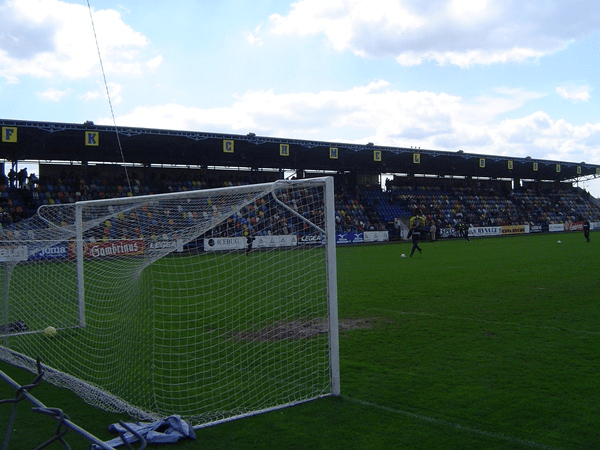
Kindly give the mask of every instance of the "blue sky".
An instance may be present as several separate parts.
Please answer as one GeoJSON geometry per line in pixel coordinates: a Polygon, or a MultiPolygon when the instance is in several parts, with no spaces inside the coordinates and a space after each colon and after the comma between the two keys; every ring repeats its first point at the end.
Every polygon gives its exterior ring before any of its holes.
{"type": "MultiPolygon", "coordinates": [[[[550,159],[600,164],[600,3],[595,1],[431,0],[308,0],[138,1],[89,0],[91,11],[117,125],[262,135],[443,150],[550,159]]],[[[0,118],[12,119],[105,124],[113,124],[87,1],[29,0],[0,0],[0,118]]],[[[600,179],[581,184],[600,198],[600,179]]]]}

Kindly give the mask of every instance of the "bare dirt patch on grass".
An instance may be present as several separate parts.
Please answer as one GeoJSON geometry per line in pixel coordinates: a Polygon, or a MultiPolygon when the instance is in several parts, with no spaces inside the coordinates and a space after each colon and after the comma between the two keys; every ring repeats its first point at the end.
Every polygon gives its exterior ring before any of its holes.
{"type": "MultiPolygon", "coordinates": [[[[304,320],[280,321],[255,331],[243,331],[234,333],[233,339],[237,341],[264,342],[270,342],[284,340],[294,340],[311,338],[328,332],[328,322],[324,319],[308,319],[304,320]]],[[[343,319],[338,321],[338,328],[340,332],[361,329],[371,329],[377,318],[364,318],[360,319],[343,319]]]]}

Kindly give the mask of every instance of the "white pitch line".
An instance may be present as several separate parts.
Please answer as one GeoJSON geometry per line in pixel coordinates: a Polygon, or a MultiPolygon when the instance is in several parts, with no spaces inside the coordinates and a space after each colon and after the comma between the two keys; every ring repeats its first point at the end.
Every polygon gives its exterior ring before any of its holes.
{"type": "Polygon", "coordinates": [[[566,328],[558,327],[544,326],[523,324],[517,323],[493,321],[466,317],[448,316],[444,316],[436,314],[420,312],[400,311],[375,308],[370,308],[371,310],[380,311],[404,315],[410,315],[431,317],[443,319],[447,319],[468,321],[484,323],[495,325],[540,329],[545,330],[560,331],[574,333],[595,335],[600,336],[600,332],[583,330],[575,330],[566,328]]]}
{"type": "Polygon", "coordinates": [[[505,441],[515,444],[546,450],[562,450],[562,449],[533,441],[521,439],[509,436],[502,433],[491,432],[475,428],[444,420],[392,408],[374,403],[342,395],[342,399],[366,406],[376,408],[384,411],[402,415],[422,421],[445,426],[461,431],[505,441]]]}

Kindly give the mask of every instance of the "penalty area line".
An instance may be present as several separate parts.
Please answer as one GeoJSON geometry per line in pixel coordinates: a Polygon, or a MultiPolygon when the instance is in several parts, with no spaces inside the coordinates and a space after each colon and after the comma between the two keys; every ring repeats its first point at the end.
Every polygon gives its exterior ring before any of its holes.
{"type": "Polygon", "coordinates": [[[365,406],[372,407],[384,411],[405,416],[411,418],[437,425],[441,425],[461,431],[473,434],[492,438],[505,441],[511,443],[539,449],[550,450],[562,450],[562,449],[533,441],[521,439],[509,436],[502,433],[491,432],[436,418],[426,416],[419,414],[397,409],[358,399],[342,395],[342,399],[365,406]]]}
{"type": "Polygon", "coordinates": [[[575,330],[566,328],[558,327],[534,325],[506,322],[493,321],[484,319],[465,317],[451,316],[447,316],[431,313],[412,311],[401,311],[376,308],[371,308],[371,310],[380,311],[402,315],[407,315],[427,317],[433,318],[475,322],[502,326],[526,328],[573,333],[578,334],[600,335],[600,332],[583,330],[575,330]]]}

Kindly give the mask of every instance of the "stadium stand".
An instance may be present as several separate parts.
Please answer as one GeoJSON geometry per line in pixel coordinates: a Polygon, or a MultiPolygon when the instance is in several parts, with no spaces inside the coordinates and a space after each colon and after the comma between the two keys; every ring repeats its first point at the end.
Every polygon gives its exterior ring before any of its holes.
{"type": "MultiPolygon", "coordinates": [[[[585,191],[565,184],[529,185],[513,190],[507,182],[416,178],[404,178],[388,184],[386,191],[369,186],[348,191],[348,179],[341,183],[335,198],[337,232],[388,230],[395,236],[394,220],[405,219],[417,212],[425,217],[428,225],[434,222],[438,228],[455,228],[460,222],[479,227],[522,224],[541,225],[582,220],[600,221],[600,207],[597,201],[585,191]]],[[[21,184],[12,183],[4,176],[0,181],[0,225],[6,228],[34,214],[39,206],[115,197],[147,195],[271,181],[277,177],[276,173],[229,172],[190,170],[155,170],[140,176],[135,170],[127,177],[120,168],[103,171],[98,168],[85,177],[70,168],[58,166],[38,178],[33,174],[21,184]]],[[[302,231],[293,216],[271,217],[269,204],[250,205],[250,221],[239,222],[235,213],[227,225],[214,232],[218,235],[231,236],[271,234],[282,234],[302,231]]],[[[107,227],[99,237],[113,238],[119,231],[107,227]]],[[[323,212],[302,211],[303,215],[323,212]]],[[[297,204],[301,211],[304,205],[297,204]]]]}
{"type": "MultiPolygon", "coordinates": [[[[115,134],[115,127],[96,125],[88,121],[82,124],[23,121],[0,119],[2,128],[20,139],[0,141],[4,159],[1,167],[9,173],[0,178],[0,226],[7,227],[33,215],[40,206],[106,198],[145,195],[269,182],[282,178],[291,167],[299,178],[334,174],[336,190],[336,223],[338,232],[389,230],[391,238],[398,235],[399,222],[417,213],[439,228],[452,228],[463,222],[476,227],[526,224],[540,226],[587,219],[596,222],[600,220],[600,203],[586,192],[573,186],[581,180],[600,177],[600,165],[474,154],[461,151],[453,152],[286,139],[257,136],[253,133],[241,135],[120,127],[115,134]],[[40,173],[27,175],[16,163],[23,160],[40,162],[40,173]],[[82,138],[94,134],[95,146],[82,145],[82,138]],[[397,174],[387,180],[384,190],[379,182],[385,173],[397,174]],[[280,151],[283,145],[287,149],[284,157],[280,151]]],[[[268,205],[253,205],[256,223],[236,224],[228,233],[248,232],[263,233],[294,229],[294,220],[289,217],[270,218],[268,205]]]]}

